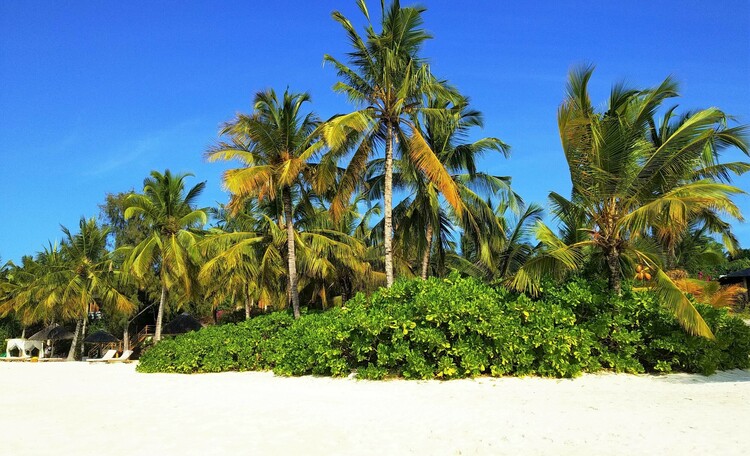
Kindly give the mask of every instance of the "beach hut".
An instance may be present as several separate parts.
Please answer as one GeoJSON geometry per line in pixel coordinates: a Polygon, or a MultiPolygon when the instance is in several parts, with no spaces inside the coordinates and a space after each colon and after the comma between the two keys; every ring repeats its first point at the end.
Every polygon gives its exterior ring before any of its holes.
{"type": "Polygon", "coordinates": [[[181,334],[202,329],[202,324],[196,319],[187,313],[182,313],[163,327],[162,333],[172,335],[181,334]]]}
{"type": "Polygon", "coordinates": [[[13,339],[8,339],[6,346],[6,359],[25,358],[31,357],[35,355],[41,358],[44,354],[43,342],[39,341],[33,341],[28,339],[17,338],[13,339]],[[19,353],[16,357],[15,352],[19,353]]]}
{"type": "Polygon", "coordinates": [[[120,340],[110,333],[104,330],[99,330],[92,333],[85,338],[83,342],[87,344],[91,344],[95,346],[88,355],[89,358],[100,356],[103,351],[107,349],[112,349],[119,350],[119,346],[120,340]]]}
{"type": "Polygon", "coordinates": [[[747,290],[747,298],[750,302],[750,268],[736,271],[719,277],[719,283],[722,285],[727,285],[738,284],[747,290]]]}
{"type": "MultiPolygon", "coordinates": [[[[28,340],[42,343],[46,343],[47,341],[51,341],[50,348],[50,355],[54,355],[54,341],[73,339],[74,335],[68,330],[56,323],[54,323],[29,337],[28,340]]],[[[40,358],[44,358],[43,353],[40,353],[40,358]]]]}

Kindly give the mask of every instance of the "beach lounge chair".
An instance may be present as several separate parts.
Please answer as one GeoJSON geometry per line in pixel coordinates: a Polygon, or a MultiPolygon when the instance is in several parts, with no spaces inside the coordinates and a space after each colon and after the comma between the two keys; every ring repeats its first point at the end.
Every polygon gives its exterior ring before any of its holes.
{"type": "Polygon", "coordinates": [[[110,362],[124,362],[128,361],[130,357],[133,353],[133,351],[129,350],[125,350],[120,357],[116,358],[112,358],[105,360],[109,363],[110,362]]]}
{"type": "Polygon", "coordinates": [[[90,362],[105,362],[113,359],[117,352],[116,350],[112,349],[106,352],[101,358],[88,359],[87,361],[90,362]]]}

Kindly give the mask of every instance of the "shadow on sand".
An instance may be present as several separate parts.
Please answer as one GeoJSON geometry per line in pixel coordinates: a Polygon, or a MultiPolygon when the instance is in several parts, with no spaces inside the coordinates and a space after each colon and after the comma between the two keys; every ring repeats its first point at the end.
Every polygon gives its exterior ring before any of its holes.
{"type": "Polygon", "coordinates": [[[750,382],[750,370],[745,370],[735,369],[727,371],[720,371],[709,376],[705,376],[697,374],[670,374],[654,376],[656,380],[667,383],[684,384],[728,383],[739,383],[750,382]]]}

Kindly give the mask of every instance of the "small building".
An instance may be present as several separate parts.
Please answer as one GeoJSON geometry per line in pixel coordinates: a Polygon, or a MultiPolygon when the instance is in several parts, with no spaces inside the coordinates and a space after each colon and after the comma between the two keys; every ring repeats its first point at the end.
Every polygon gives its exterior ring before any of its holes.
{"type": "Polygon", "coordinates": [[[722,285],[729,285],[738,284],[747,290],[747,299],[750,303],[750,268],[736,271],[719,277],[719,283],[722,285]]]}

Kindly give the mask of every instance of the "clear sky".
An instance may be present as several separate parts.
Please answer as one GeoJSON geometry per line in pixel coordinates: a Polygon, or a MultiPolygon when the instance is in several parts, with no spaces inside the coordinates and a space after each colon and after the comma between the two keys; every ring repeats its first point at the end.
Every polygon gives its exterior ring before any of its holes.
{"type": "MultiPolygon", "coordinates": [[[[248,112],[253,93],[269,87],[311,92],[314,110],[323,118],[351,109],[344,98],[330,91],[336,79],[334,68],[321,65],[325,52],[343,59],[349,45],[341,28],[329,15],[336,8],[360,25],[363,20],[353,1],[129,1],[125,2],[43,1],[0,1],[0,217],[0,255],[4,261],[37,252],[50,240],[60,239],[60,223],[74,229],[80,216],[96,216],[106,193],[141,189],[143,179],[153,169],[195,173],[192,183],[207,181],[203,205],[227,201],[219,180],[226,165],[204,163],[202,154],[217,138],[218,126],[239,111],[248,112]]],[[[542,1],[524,2],[424,0],[426,27],[435,37],[422,53],[431,60],[433,72],[457,85],[485,115],[485,130],[475,136],[497,136],[512,146],[512,158],[490,157],[481,163],[488,172],[512,176],[514,188],[528,201],[545,202],[550,189],[567,195],[570,184],[556,128],[556,109],[562,98],[568,68],[588,61],[597,65],[591,89],[596,104],[603,105],[611,84],[623,79],[639,87],[653,86],[672,74],[681,82],[680,106],[684,110],[716,106],[750,124],[750,8],[748,0],[704,1],[542,1]]],[[[744,247],[750,247],[749,224],[734,224],[744,247]]],[[[746,215],[750,218],[750,196],[738,198],[746,215]]],[[[735,182],[750,191],[750,176],[735,182]]],[[[379,9],[379,2],[370,0],[371,13],[379,9]]],[[[741,159],[740,153],[726,159],[741,159]]]]}

